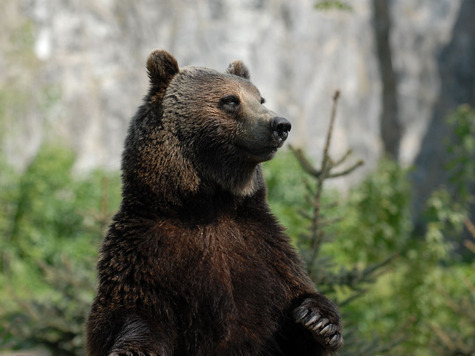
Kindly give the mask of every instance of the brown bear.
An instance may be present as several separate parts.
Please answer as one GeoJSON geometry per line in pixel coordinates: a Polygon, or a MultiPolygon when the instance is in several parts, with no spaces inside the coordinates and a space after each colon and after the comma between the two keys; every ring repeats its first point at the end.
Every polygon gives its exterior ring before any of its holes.
{"type": "Polygon", "coordinates": [[[151,87],[130,125],[122,159],[122,202],[104,240],[98,264],[99,283],[97,294],[87,321],[87,354],[95,355],[326,355],[342,345],[341,320],[337,308],[329,299],[317,292],[283,230],[272,214],[266,201],[266,190],[260,163],[271,159],[287,138],[291,124],[265,107],[260,93],[250,81],[249,71],[241,61],[232,62],[225,73],[202,67],[179,67],[174,57],[165,51],[156,50],[148,57],[147,66],[151,87]]]}

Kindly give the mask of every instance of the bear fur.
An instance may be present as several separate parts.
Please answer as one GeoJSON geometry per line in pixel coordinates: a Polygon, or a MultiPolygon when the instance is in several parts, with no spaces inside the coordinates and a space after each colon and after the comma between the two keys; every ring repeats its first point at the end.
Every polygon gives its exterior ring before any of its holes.
{"type": "Polygon", "coordinates": [[[122,202],[105,238],[98,263],[99,284],[97,293],[87,321],[87,354],[92,355],[327,355],[342,345],[341,320],[337,308],[329,299],[317,292],[283,230],[270,211],[266,199],[266,189],[261,170],[261,162],[271,159],[285,140],[291,124],[265,107],[260,93],[250,81],[249,71],[241,61],[232,62],[225,73],[199,67],[179,67],[174,57],[165,51],[156,50],[148,57],[147,66],[150,82],[149,92],[131,122],[122,159],[122,202]]]}

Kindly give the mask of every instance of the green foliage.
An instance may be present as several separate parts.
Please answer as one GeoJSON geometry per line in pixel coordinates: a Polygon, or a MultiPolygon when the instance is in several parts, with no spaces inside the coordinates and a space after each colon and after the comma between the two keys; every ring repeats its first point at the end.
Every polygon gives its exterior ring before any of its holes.
{"type": "Polygon", "coordinates": [[[33,21],[27,20],[19,24],[17,24],[14,30],[9,32],[9,41],[14,45],[8,54],[13,55],[18,58],[28,56],[33,57],[34,53],[33,51],[35,39],[35,29],[33,21]]]}
{"type": "Polygon", "coordinates": [[[21,117],[26,115],[27,109],[24,102],[28,102],[29,98],[23,90],[12,84],[7,87],[9,88],[0,88],[0,142],[2,142],[5,136],[8,131],[7,128],[11,126],[13,118],[21,117]]]}
{"type": "MultiPolygon", "coordinates": [[[[62,254],[72,259],[76,256],[90,255],[95,253],[97,239],[101,232],[94,235],[88,233],[97,229],[97,222],[89,220],[88,213],[91,209],[100,210],[102,185],[101,180],[108,178],[100,173],[92,176],[91,180],[87,181],[76,180],[73,176],[72,169],[74,158],[72,152],[47,146],[42,148],[35,159],[17,181],[16,185],[8,194],[15,194],[14,199],[10,201],[11,224],[3,234],[5,247],[1,250],[28,260],[40,259],[53,264],[62,254]]],[[[118,204],[116,196],[114,206],[118,204]]]]}
{"type": "Polygon", "coordinates": [[[296,238],[305,232],[307,228],[305,220],[300,212],[303,210],[308,211],[310,207],[308,203],[303,198],[305,194],[305,183],[304,185],[305,174],[300,166],[289,151],[283,151],[273,160],[264,164],[264,176],[266,180],[268,191],[268,200],[272,210],[279,218],[280,223],[289,230],[286,231],[291,237],[296,238]]]}
{"type": "Polygon", "coordinates": [[[473,249],[470,253],[462,244],[474,243],[475,237],[468,234],[463,228],[469,220],[474,220],[475,202],[475,110],[467,105],[461,105],[448,119],[448,123],[453,127],[453,134],[446,143],[450,159],[446,167],[449,180],[447,187],[442,187],[434,194],[431,207],[426,217],[429,226],[439,223],[443,225],[446,235],[455,246],[454,250],[465,260],[473,260],[473,249]]]}
{"type": "Polygon", "coordinates": [[[346,2],[337,0],[320,0],[315,6],[316,9],[326,11],[331,10],[335,10],[352,11],[353,7],[346,2]]]}
{"type": "Polygon", "coordinates": [[[14,307],[9,310],[2,310],[4,318],[1,325],[4,330],[3,346],[12,348],[29,346],[36,347],[40,345],[49,349],[53,355],[76,355],[83,354],[85,340],[83,331],[86,316],[91,304],[94,290],[94,279],[93,272],[94,260],[85,255],[84,261],[74,263],[64,258],[53,266],[38,262],[37,266],[41,271],[41,282],[46,284],[48,290],[41,296],[34,295],[32,290],[24,297],[15,296],[15,291],[11,291],[14,303],[14,307]]]}
{"type": "MultiPolygon", "coordinates": [[[[377,170],[350,191],[344,202],[337,205],[331,203],[343,200],[337,193],[327,192],[321,204],[323,212],[322,222],[330,220],[333,224],[320,226],[326,236],[320,255],[314,265],[316,269],[313,276],[319,290],[339,302],[344,319],[344,335],[346,342],[339,355],[366,355],[379,354],[402,355],[472,355],[474,351],[475,328],[473,308],[475,279],[473,273],[475,265],[472,259],[464,263],[457,260],[453,253],[453,236],[461,233],[462,225],[467,216],[458,208],[460,204],[446,188],[434,192],[427,204],[427,227],[422,234],[414,235],[410,214],[411,194],[407,171],[391,160],[382,160],[379,164],[377,170]]],[[[312,205],[305,196],[316,192],[313,184],[301,184],[305,191],[292,185],[305,181],[303,170],[295,169],[295,158],[287,154],[277,156],[271,168],[272,188],[268,190],[271,206],[283,222],[286,211],[280,207],[291,206],[295,213],[300,209],[308,216],[312,205]],[[288,182],[292,184],[291,197],[281,193],[286,191],[288,182]],[[288,168],[292,172],[279,172],[288,168]],[[277,179],[283,177],[282,185],[277,179]]],[[[300,240],[311,226],[304,216],[295,216],[291,219],[300,225],[297,229],[289,225],[289,232],[301,248],[304,256],[311,256],[310,243],[300,240]]],[[[468,190],[466,198],[471,199],[471,194],[468,190]]]]}
{"type": "Polygon", "coordinates": [[[447,168],[450,172],[451,183],[454,188],[456,196],[461,204],[465,205],[473,203],[473,198],[470,190],[473,186],[475,182],[475,111],[468,105],[462,105],[449,117],[448,122],[453,128],[455,138],[451,141],[447,142],[447,147],[451,158],[447,168]]]}
{"type": "Polygon", "coordinates": [[[475,266],[472,253],[465,249],[471,256],[464,264],[459,261],[454,253],[454,242],[459,240],[468,217],[468,204],[473,198],[473,190],[466,189],[472,182],[472,167],[466,170],[461,166],[475,162],[471,144],[459,144],[473,140],[473,111],[463,106],[451,117],[456,139],[448,145],[453,158],[448,167],[450,176],[455,177],[452,181],[452,186],[444,187],[434,191],[427,203],[426,215],[426,229],[422,231],[412,229],[409,210],[411,194],[406,172],[393,162],[384,161],[379,164],[378,170],[352,191],[344,209],[345,218],[338,227],[337,238],[328,251],[338,256],[341,263],[352,263],[364,264],[383,258],[389,254],[396,254],[397,258],[391,264],[391,270],[376,279],[374,284],[358,299],[346,306],[348,324],[355,323],[363,336],[368,337],[377,333],[384,343],[391,343],[398,329],[405,338],[404,342],[392,348],[390,355],[416,354],[421,355],[471,355],[475,353],[473,341],[475,334],[473,307],[475,279],[473,273],[475,266]],[[461,305],[473,305],[464,312],[454,306],[461,305]],[[371,304],[371,310],[366,309],[371,304]]]}
{"type": "Polygon", "coordinates": [[[0,173],[0,201],[2,209],[0,219],[0,267],[3,273],[0,277],[0,345],[5,348],[27,347],[33,345],[45,345],[57,355],[66,354],[78,354],[83,344],[83,324],[94,293],[95,265],[98,247],[105,228],[120,199],[118,174],[108,174],[104,172],[95,172],[86,177],[77,178],[73,170],[74,156],[70,151],[51,146],[45,146],[22,174],[15,173],[5,162],[1,162],[0,173]],[[107,193],[114,189],[114,194],[107,193]]]}
{"type": "Polygon", "coordinates": [[[344,258],[344,263],[371,263],[378,262],[392,255],[401,249],[408,240],[411,230],[411,225],[409,208],[410,204],[410,186],[406,176],[407,171],[400,168],[397,163],[390,160],[381,160],[378,165],[376,172],[370,175],[355,189],[351,190],[349,196],[342,209],[344,218],[339,225],[337,234],[339,238],[338,243],[333,247],[334,252],[344,258]]]}

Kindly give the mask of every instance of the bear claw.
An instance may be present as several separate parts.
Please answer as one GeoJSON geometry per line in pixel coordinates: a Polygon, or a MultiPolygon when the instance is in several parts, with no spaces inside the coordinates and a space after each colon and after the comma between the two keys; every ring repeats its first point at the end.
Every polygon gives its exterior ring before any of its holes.
{"type": "Polygon", "coordinates": [[[312,328],[314,329],[318,329],[326,325],[329,321],[329,320],[325,318],[321,320],[319,320],[321,321],[312,328]]]}
{"type": "Polygon", "coordinates": [[[334,315],[331,314],[323,315],[321,308],[320,309],[316,300],[309,298],[304,301],[301,305],[294,310],[294,317],[296,322],[302,325],[312,333],[319,343],[326,346],[328,349],[335,350],[339,348],[342,345],[343,341],[341,334],[341,327],[338,313],[334,315]]]}
{"type": "Polygon", "coordinates": [[[320,318],[320,314],[316,313],[310,320],[305,323],[306,326],[309,326],[315,322],[320,318]]]}
{"type": "Polygon", "coordinates": [[[339,345],[341,337],[339,335],[335,335],[330,341],[329,344],[334,347],[337,347],[339,345]]]}
{"type": "Polygon", "coordinates": [[[322,335],[331,334],[335,331],[334,325],[330,324],[330,325],[325,326],[320,332],[322,335]]]}

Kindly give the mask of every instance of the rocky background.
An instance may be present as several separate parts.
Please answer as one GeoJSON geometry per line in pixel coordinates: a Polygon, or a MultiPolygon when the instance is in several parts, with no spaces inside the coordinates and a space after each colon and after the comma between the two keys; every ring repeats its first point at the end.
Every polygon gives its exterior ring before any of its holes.
{"type": "MultiPolygon", "coordinates": [[[[7,159],[20,169],[29,162],[43,142],[57,140],[72,147],[78,156],[76,168],[79,173],[99,166],[117,170],[129,119],[134,113],[147,89],[146,58],[153,49],[162,48],[172,52],[181,66],[194,64],[224,70],[230,61],[240,58],[250,67],[253,82],[260,88],[270,108],[293,121],[290,143],[304,148],[317,160],[325,137],[334,91],[338,89],[342,92],[332,146],[333,155],[339,156],[351,147],[355,157],[365,159],[366,165],[350,177],[356,181],[373,169],[384,152],[393,155],[404,165],[416,165],[412,180],[421,202],[443,177],[443,137],[449,132],[444,119],[462,103],[475,104],[475,0],[348,0],[351,10],[324,10],[316,8],[317,0],[177,0],[171,1],[129,0],[3,0],[0,4],[0,147],[7,159]]],[[[352,182],[344,180],[338,184],[343,188],[352,182]]]]}

